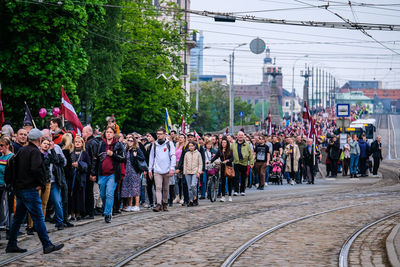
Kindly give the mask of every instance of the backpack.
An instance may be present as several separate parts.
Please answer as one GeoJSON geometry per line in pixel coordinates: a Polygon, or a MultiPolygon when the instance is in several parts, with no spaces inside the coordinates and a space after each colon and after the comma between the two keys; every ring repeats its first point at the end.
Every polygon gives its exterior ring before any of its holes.
{"type": "Polygon", "coordinates": [[[17,164],[16,155],[13,155],[8,161],[5,170],[4,179],[6,184],[9,185],[13,186],[15,182],[17,173],[17,164]]]}

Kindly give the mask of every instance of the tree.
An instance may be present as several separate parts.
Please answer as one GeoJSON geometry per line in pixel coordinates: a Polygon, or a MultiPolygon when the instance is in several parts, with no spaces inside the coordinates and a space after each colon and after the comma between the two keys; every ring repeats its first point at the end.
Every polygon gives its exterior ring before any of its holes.
{"type": "MultiPolygon", "coordinates": [[[[86,70],[88,63],[85,50],[80,46],[87,33],[88,10],[94,13],[98,12],[101,8],[88,8],[71,0],[65,0],[60,4],[49,2],[38,3],[10,0],[0,1],[0,9],[2,13],[0,17],[0,75],[0,81],[4,87],[3,100],[6,117],[15,122],[22,122],[24,101],[29,103],[34,115],[40,107],[50,108],[60,105],[61,93],[61,85],[63,85],[72,102],[76,105],[79,101],[76,95],[77,80],[86,70]]],[[[86,1],[95,4],[100,2],[96,0],[86,1]]]]}
{"type": "MultiPolygon", "coordinates": [[[[206,82],[200,83],[199,102],[199,112],[197,113],[193,123],[191,123],[191,127],[200,132],[212,132],[219,131],[229,126],[229,87],[223,84],[219,81],[214,82],[206,82]]],[[[254,123],[257,119],[254,114],[254,110],[251,104],[249,104],[237,97],[236,96],[234,103],[235,108],[234,121],[235,125],[240,125],[241,119],[238,114],[240,110],[244,113],[243,122],[250,123],[250,124],[254,123]]],[[[191,94],[191,106],[194,107],[195,105],[196,92],[195,92],[194,87],[191,94]]]]}

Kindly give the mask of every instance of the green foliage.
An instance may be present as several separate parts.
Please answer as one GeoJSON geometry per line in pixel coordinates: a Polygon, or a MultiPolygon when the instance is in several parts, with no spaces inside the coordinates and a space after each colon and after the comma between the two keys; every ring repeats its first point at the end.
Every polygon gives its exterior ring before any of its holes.
{"type": "MultiPolygon", "coordinates": [[[[200,132],[212,132],[219,131],[229,126],[229,87],[220,83],[219,80],[215,82],[206,82],[200,83],[199,104],[199,112],[196,116],[196,118],[191,125],[194,129],[200,132]]],[[[254,114],[254,110],[251,104],[249,104],[237,97],[234,102],[235,109],[234,120],[235,125],[240,125],[241,119],[238,115],[240,111],[244,111],[243,124],[252,124],[258,119],[254,114]]],[[[191,106],[195,107],[196,92],[194,87],[191,92],[191,106]]]]}
{"type": "MultiPolygon", "coordinates": [[[[65,90],[74,104],[79,103],[76,96],[77,80],[85,72],[88,63],[85,50],[81,46],[82,39],[86,36],[87,32],[86,28],[88,19],[87,11],[83,5],[76,4],[71,0],[66,0],[60,5],[55,3],[35,3],[11,0],[5,0],[0,3],[1,16],[0,25],[0,80],[4,88],[3,101],[7,118],[15,122],[22,122],[23,114],[23,101],[26,100],[30,105],[33,114],[36,115],[40,107],[49,108],[60,105],[61,91],[61,85],[65,85],[65,90]]],[[[99,12],[97,7],[92,13],[99,12]]],[[[98,1],[89,1],[93,4],[98,1]]]]}

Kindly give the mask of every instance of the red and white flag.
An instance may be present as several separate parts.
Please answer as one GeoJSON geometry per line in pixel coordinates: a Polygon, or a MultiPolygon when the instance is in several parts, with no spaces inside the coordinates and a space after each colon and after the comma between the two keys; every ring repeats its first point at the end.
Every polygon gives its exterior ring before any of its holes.
{"type": "Polygon", "coordinates": [[[183,116],[181,118],[181,131],[184,135],[186,132],[186,123],[183,116]]]}
{"type": "Polygon", "coordinates": [[[310,121],[311,117],[311,116],[309,112],[308,105],[307,107],[306,101],[304,101],[303,114],[303,120],[308,121],[310,121]]]}
{"type": "Polygon", "coordinates": [[[194,135],[197,140],[201,138],[196,131],[194,131],[194,135]]]}
{"type": "Polygon", "coordinates": [[[2,93],[1,83],[0,86],[0,130],[3,125],[5,121],[4,112],[2,101],[1,97],[2,93]]]}
{"type": "Polygon", "coordinates": [[[73,125],[74,129],[77,130],[78,134],[81,135],[81,131],[83,130],[83,127],[75,111],[75,110],[70,101],[64,90],[64,86],[62,86],[62,91],[61,108],[61,112],[60,114],[73,125]]]}

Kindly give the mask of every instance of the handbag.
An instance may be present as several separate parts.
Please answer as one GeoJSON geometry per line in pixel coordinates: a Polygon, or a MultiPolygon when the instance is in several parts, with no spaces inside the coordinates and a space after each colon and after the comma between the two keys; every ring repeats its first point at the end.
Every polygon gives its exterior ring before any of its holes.
{"type": "Polygon", "coordinates": [[[131,149],[130,154],[131,157],[130,157],[133,162],[131,162],[133,166],[133,167],[138,170],[134,170],[136,171],[141,172],[147,172],[148,170],[148,166],[145,160],[139,160],[135,157],[133,157],[133,152],[131,149]]]}
{"type": "Polygon", "coordinates": [[[235,176],[235,172],[233,167],[229,166],[226,165],[225,168],[225,176],[229,178],[234,178],[235,176]]]}

